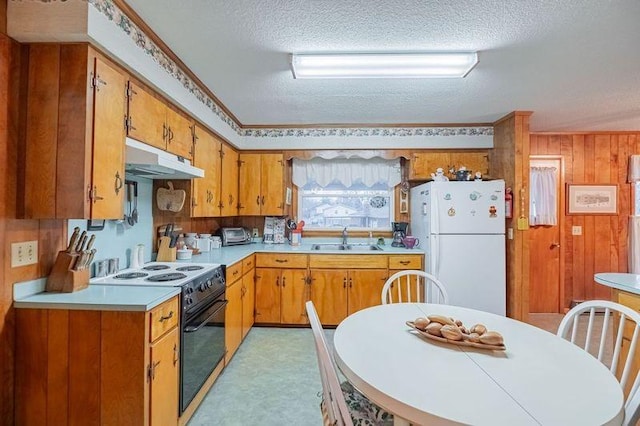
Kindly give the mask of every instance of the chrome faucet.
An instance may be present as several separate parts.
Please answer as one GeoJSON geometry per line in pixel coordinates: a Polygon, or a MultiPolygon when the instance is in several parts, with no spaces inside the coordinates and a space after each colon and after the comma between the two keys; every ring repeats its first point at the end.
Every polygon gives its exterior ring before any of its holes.
{"type": "Polygon", "coordinates": [[[347,227],[345,227],[342,232],[342,243],[343,245],[347,245],[347,240],[348,236],[347,227]]]}

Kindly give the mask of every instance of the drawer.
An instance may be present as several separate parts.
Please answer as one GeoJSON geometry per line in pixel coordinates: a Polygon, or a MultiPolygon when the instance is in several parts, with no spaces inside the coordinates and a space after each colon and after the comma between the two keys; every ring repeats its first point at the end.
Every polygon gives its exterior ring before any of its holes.
{"type": "Polygon", "coordinates": [[[242,271],[243,263],[244,262],[240,261],[226,267],[226,281],[227,287],[233,283],[237,280],[242,277],[242,271]]]}
{"type": "Polygon", "coordinates": [[[179,304],[178,297],[174,297],[151,310],[150,316],[150,321],[151,325],[150,336],[150,342],[153,342],[170,330],[177,326],[179,313],[179,304]]]}
{"type": "Polygon", "coordinates": [[[271,253],[267,254],[263,253],[258,253],[256,256],[256,266],[259,267],[293,268],[307,268],[308,258],[307,254],[287,254],[271,253]]]}
{"type": "Polygon", "coordinates": [[[242,260],[242,264],[243,274],[245,274],[255,267],[255,255],[251,255],[242,260]]]}
{"type": "Polygon", "coordinates": [[[403,270],[401,269],[416,270],[422,270],[422,260],[423,256],[419,255],[389,255],[389,269],[396,269],[403,270]]]}
{"type": "Polygon", "coordinates": [[[313,268],[349,269],[373,269],[377,268],[382,269],[387,269],[388,257],[385,255],[354,255],[347,254],[343,255],[310,255],[310,267],[313,268]]]}

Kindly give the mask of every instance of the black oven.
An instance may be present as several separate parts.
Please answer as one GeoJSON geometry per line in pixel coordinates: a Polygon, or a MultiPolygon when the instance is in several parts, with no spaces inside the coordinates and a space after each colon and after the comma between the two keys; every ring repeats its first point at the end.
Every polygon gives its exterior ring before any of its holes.
{"type": "Polygon", "coordinates": [[[180,399],[180,414],[184,412],[212,372],[225,355],[225,313],[227,302],[225,297],[224,280],[222,277],[222,282],[212,283],[211,279],[183,289],[183,304],[184,310],[181,328],[180,399]],[[203,295],[208,293],[207,298],[194,306],[193,310],[189,310],[190,292],[203,295]],[[211,293],[215,288],[222,290],[216,293],[211,293]]]}

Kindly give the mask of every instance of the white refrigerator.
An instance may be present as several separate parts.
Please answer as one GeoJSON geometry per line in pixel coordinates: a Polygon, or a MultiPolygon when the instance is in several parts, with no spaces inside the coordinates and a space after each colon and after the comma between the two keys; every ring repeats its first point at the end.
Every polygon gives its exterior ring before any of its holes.
{"type": "Polygon", "coordinates": [[[435,276],[446,286],[450,304],[505,315],[506,311],[505,209],[504,192],[505,186],[503,180],[491,181],[460,181],[430,182],[411,188],[411,220],[410,233],[420,239],[420,246],[426,252],[425,271],[435,276]]]}

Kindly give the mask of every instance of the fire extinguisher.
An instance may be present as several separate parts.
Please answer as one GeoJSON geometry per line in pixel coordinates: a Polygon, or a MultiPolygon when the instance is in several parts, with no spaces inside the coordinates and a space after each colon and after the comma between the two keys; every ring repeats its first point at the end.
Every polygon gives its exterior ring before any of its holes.
{"type": "Polygon", "coordinates": [[[512,190],[510,187],[505,189],[505,217],[508,218],[512,218],[513,216],[513,199],[512,190]]]}

